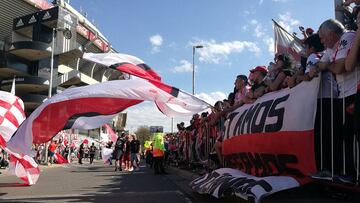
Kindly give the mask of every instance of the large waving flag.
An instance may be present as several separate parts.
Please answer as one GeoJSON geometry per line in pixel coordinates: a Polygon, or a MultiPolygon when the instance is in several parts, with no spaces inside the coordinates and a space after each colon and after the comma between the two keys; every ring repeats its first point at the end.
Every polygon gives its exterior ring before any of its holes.
{"type": "Polygon", "coordinates": [[[293,59],[299,62],[300,62],[301,58],[301,53],[303,49],[303,47],[301,43],[301,40],[287,31],[274,20],[273,21],[274,25],[275,47],[274,46],[275,54],[279,54],[284,53],[292,56],[293,59]]]}
{"type": "Polygon", "coordinates": [[[0,91],[0,145],[2,146],[6,146],[6,142],[8,142],[13,134],[17,129],[19,126],[25,119],[24,109],[24,105],[21,99],[8,92],[0,91]]]}
{"type": "Polygon", "coordinates": [[[177,117],[191,115],[199,111],[198,107],[196,106],[187,105],[187,103],[205,103],[205,102],[175,87],[173,87],[162,82],[160,76],[140,59],[134,56],[118,53],[102,53],[98,54],[92,53],[85,53],[83,56],[84,59],[107,66],[109,67],[134,76],[145,79],[164,91],[183,101],[183,105],[174,105],[169,102],[164,102],[157,100],[154,100],[159,110],[164,114],[170,117],[177,117]]]}
{"type": "Polygon", "coordinates": [[[137,57],[125,54],[113,53],[85,53],[82,58],[92,61],[96,63],[102,64],[109,67],[120,71],[131,75],[134,75],[141,78],[160,81],[161,77],[147,65],[146,66],[145,62],[138,58],[137,57]]]}
{"type": "Polygon", "coordinates": [[[176,107],[178,106],[183,107],[192,114],[206,110],[209,107],[207,103],[191,95],[183,95],[180,97],[176,97],[148,81],[139,78],[131,80],[118,80],[80,87],[68,89],[54,96],[47,100],[41,105],[25,120],[16,133],[8,143],[8,147],[13,150],[26,154],[31,154],[31,145],[43,143],[50,140],[54,136],[62,129],[67,128],[81,127],[78,123],[88,122],[95,125],[87,127],[97,128],[108,122],[108,118],[104,119],[104,116],[115,115],[120,112],[129,107],[140,103],[145,100],[171,104],[176,107]],[[97,120],[97,122],[90,122],[93,120],[97,120]]]}
{"type": "MultiPolygon", "coordinates": [[[[24,105],[21,99],[11,93],[0,91],[0,147],[6,151],[10,156],[10,173],[14,174],[24,181],[26,184],[30,185],[35,184],[38,179],[40,171],[37,164],[33,159],[33,158],[27,155],[20,154],[16,151],[11,150],[7,147],[7,143],[18,128],[21,123],[25,120],[24,105]]],[[[14,83],[13,86],[14,89],[14,83]]]]}

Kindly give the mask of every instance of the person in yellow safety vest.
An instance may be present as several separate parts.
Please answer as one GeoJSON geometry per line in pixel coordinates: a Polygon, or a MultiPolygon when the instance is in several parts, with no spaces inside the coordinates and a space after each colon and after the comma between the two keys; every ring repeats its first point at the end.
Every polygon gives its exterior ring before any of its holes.
{"type": "Polygon", "coordinates": [[[164,136],[162,132],[159,131],[161,130],[157,130],[154,137],[153,153],[154,165],[154,169],[155,175],[160,174],[167,174],[164,169],[163,162],[165,150],[164,143],[164,136]]]}
{"type": "Polygon", "coordinates": [[[153,142],[151,141],[145,141],[144,148],[145,146],[145,155],[146,165],[149,165],[150,168],[152,168],[153,162],[152,152],[152,148],[153,142]]]}

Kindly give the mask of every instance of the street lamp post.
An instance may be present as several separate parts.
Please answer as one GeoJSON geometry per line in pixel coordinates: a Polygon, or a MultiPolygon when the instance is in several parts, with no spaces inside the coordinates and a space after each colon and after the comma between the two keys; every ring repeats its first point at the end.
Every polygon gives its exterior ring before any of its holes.
{"type": "Polygon", "coordinates": [[[192,71],[193,71],[192,76],[192,93],[194,96],[195,92],[195,50],[198,49],[203,48],[203,45],[195,45],[197,46],[193,46],[193,56],[192,71]]]}
{"type": "MultiPolygon", "coordinates": [[[[56,32],[61,31],[59,32],[63,32],[63,34],[66,39],[70,39],[72,36],[72,35],[71,31],[67,28],[63,28],[59,27],[61,28],[53,28],[52,31],[52,41],[51,52],[50,71],[49,87],[48,96],[48,100],[52,95],[53,76],[54,62],[54,53],[56,36],[56,32]]],[[[48,163],[48,142],[46,142],[45,145],[45,162],[48,163]]]]}
{"type": "Polygon", "coordinates": [[[70,39],[72,36],[72,35],[71,31],[67,28],[63,28],[59,27],[61,28],[53,28],[52,31],[52,45],[51,52],[50,71],[49,88],[48,97],[49,99],[52,95],[53,76],[54,62],[54,54],[55,44],[56,36],[56,32],[61,31],[59,32],[63,32],[63,34],[66,39],[70,39]]]}

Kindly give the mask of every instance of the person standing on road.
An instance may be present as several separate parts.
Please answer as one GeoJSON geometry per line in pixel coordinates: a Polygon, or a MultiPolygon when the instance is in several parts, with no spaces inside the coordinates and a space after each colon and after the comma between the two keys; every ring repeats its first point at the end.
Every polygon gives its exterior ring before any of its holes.
{"type": "MultiPolygon", "coordinates": [[[[111,164],[112,166],[112,159],[114,159],[116,154],[115,155],[115,151],[114,151],[111,156],[110,156],[108,160],[110,166],[111,164]]],[[[111,149],[113,144],[113,142],[111,141],[107,143],[105,147],[109,149],[111,149]]],[[[101,156],[102,158],[102,155],[101,156]]]]}
{"type": "Polygon", "coordinates": [[[94,144],[93,142],[92,145],[91,145],[89,150],[90,156],[90,164],[92,164],[94,159],[95,154],[97,149],[95,145],[94,144]]]}
{"type": "Polygon", "coordinates": [[[162,132],[158,129],[155,134],[154,138],[153,153],[154,165],[154,169],[155,175],[160,174],[166,174],[163,164],[165,147],[164,146],[164,137],[162,132]]]}
{"type": "Polygon", "coordinates": [[[133,134],[132,137],[132,139],[130,143],[131,159],[131,167],[133,167],[137,172],[140,168],[139,167],[140,160],[139,158],[140,148],[140,142],[137,138],[136,135],[133,134]]]}
{"type": "Polygon", "coordinates": [[[84,145],[82,142],[79,147],[78,156],[78,163],[81,164],[82,164],[82,160],[84,153],[84,145]]]}
{"type": "Polygon", "coordinates": [[[115,149],[114,153],[115,157],[115,171],[120,170],[118,171],[122,171],[122,166],[121,162],[123,157],[123,152],[125,144],[125,133],[122,133],[118,138],[115,144],[115,149]]]}
{"type": "Polygon", "coordinates": [[[55,153],[57,146],[55,141],[52,141],[48,148],[49,152],[50,162],[50,164],[53,164],[54,160],[55,153]]]}
{"type": "Polygon", "coordinates": [[[129,135],[128,135],[126,136],[125,137],[125,146],[123,158],[124,163],[125,167],[125,171],[131,171],[130,164],[130,153],[131,148],[129,139],[129,135]]]}

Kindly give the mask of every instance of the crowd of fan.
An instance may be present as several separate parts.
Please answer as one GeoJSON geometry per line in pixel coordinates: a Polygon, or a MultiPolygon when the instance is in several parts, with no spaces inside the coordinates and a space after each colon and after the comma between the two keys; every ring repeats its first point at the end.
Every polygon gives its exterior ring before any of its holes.
{"type": "Polygon", "coordinates": [[[360,79],[359,57],[360,39],[360,30],[355,30],[360,24],[357,6],[360,2],[355,0],[351,1],[347,0],[344,4],[347,8],[352,2],[356,5],[352,10],[352,21],[347,21],[345,26],[337,20],[330,19],[323,22],[316,33],[310,28],[306,29],[299,27],[305,37],[301,41],[305,49],[299,66],[290,54],[282,53],[275,55],[274,60],[267,66],[260,65],[250,69],[249,77],[242,73],[235,78],[234,89],[226,99],[216,102],[211,112],[194,115],[190,122],[190,126],[185,127],[183,123],[178,124],[178,134],[169,136],[169,143],[175,146],[173,150],[169,150],[169,154],[175,157],[176,162],[191,163],[203,163],[209,167],[209,161],[205,161],[206,159],[214,161],[218,167],[222,167],[224,158],[221,153],[221,149],[224,131],[224,124],[227,118],[227,114],[245,104],[250,104],[263,95],[286,88],[293,88],[303,81],[309,81],[316,77],[320,77],[321,87],[319,91],[317,112],[315,126],[315,154],[318,173],[313,175],[314,178],[331,177],[332,164],[331,149],[333,142],[334,164],[333,174],[342,182],[353,183],[358,180],[355,163],[359,161],[353,154],[355,140],[359,141],[359,106],[354,104],[360,100],[359,95],[355,96],[360,79]],[[330,129],[330,125],[334,125],[334,135],[332,143],[330,129]],[[334,115],[331,121],[331,111],[334,115]],[[323,137],[319,138],[322,130],[323,137]],[[319,126],[322,119],[322,128],[319,126]]]}

